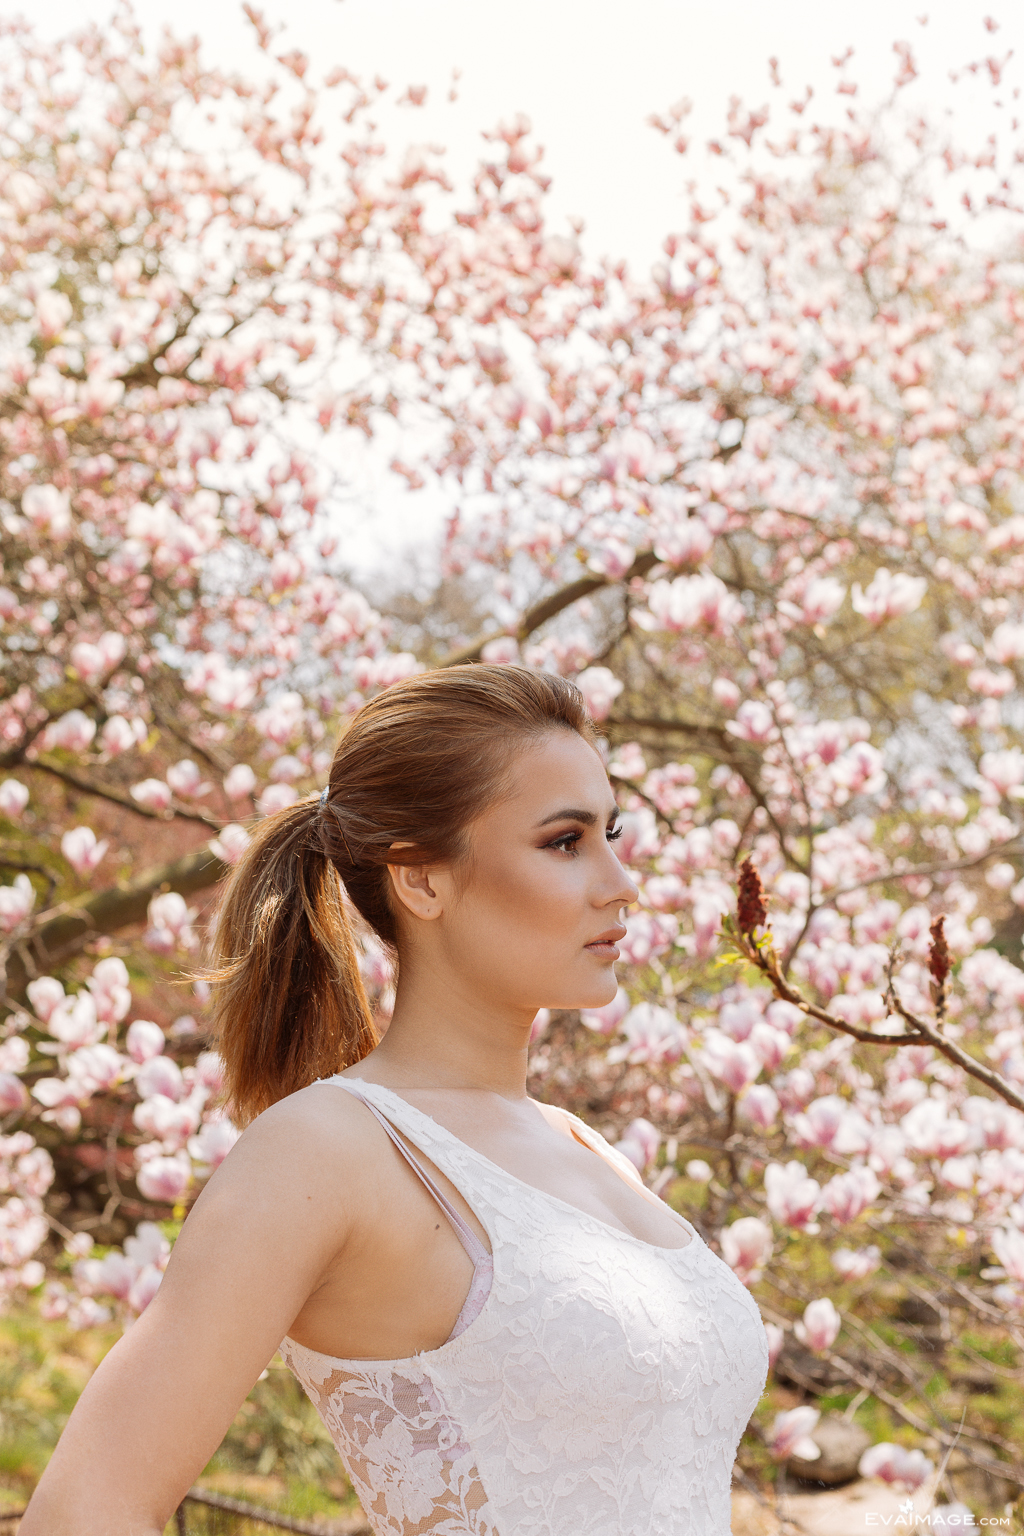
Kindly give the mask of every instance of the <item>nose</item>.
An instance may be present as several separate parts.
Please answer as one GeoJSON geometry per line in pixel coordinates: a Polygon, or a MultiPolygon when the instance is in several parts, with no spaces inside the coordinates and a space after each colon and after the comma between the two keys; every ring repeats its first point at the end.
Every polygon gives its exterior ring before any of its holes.
{"type": "Polygon", "coordinates": [[[614,866],[613,871],[614,894],[609,897],[606,904],[619,907],[632,905],[639,900],[639,889],[617,857],[613,849],[609,847],[609,851],[614,866]]]}

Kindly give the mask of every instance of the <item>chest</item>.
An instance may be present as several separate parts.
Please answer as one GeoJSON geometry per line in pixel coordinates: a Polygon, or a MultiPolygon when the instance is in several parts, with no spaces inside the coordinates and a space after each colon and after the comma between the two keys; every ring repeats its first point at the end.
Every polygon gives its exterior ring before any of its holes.
{"type": "MultiPolygon", "coordinates": [[[[494,1287],[491,1328],[505,1332],[502,1373],[535,1374],[540,1361],[569,1397],[609,1403],[619,1397],[625,1412],[646,1384],[662,1403],[688,1394],[697,1382],[732,1381],[746,1375],[759,1395],[767,1356],[765,1332],[756,1303],[725,1263],[696,1237],[683,1249],[666,1250],[630,1239],[575,1214],[546,1210],[526,1198],[514,1212],[491,1211],[494,1252],[494,1287]]],[[[483,1329],[480,1341],[489,1348],[483,1329]]]]}

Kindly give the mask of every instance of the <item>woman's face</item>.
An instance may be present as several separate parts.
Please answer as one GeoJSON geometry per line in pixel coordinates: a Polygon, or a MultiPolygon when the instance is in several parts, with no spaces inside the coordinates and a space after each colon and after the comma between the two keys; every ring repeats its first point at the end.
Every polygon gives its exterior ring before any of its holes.
{"type": "Polygon", "coordinates": [[[520,1007],[531,1016],[539,1008],[597,1008],[609,1002],[617,992],[615,940],[624,936],[621,910],[638,899],[638,890],[616,858],[614,843],[618,813],[603,764],[594,748],[572,730],[553,728],[517,755],[507,792],[472,824],[469,868],[444,881],[443,909],[434,934],[461,978],[477,992],[492,995],[501,1008],[520,1007]]]}

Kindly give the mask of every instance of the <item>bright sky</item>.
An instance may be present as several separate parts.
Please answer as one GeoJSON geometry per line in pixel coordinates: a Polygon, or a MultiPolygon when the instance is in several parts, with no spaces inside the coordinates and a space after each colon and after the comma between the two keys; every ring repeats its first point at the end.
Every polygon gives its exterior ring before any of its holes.
{"type": "MultiPolygon", "coordinates": [[[[721,131],[730,96],[739,95],[750,107],[800,96],[809,82],[816,92],[812,112],[837,120],[849,102],[835,93],[837,74],[830,59],[852,45],[851,76],[862,84],[858,102],[880,100],[888,91],[895,69],[894,40],[911,41],[921,75],[907,102],[934,119],[953,110],[960,142],[981,142],[999,117],[1016,108],[1011,92],[1024,77],[1024,5],[991,0],[998,30],[984,27],[989,4],[895,0],[860,0],[855,6],[813,0],[514,0],[261,0],[268,22],[287,22],[277,39],[278,50],[298,47],[309,53],[318,72],[339,63],[367,78],[380,74],[397,86],[427,84],[425,109],[382,107],[378,117],[388,143],[428,142],[446,146],[451,174],[464,179],[482,150],[481,131],[520,111],[529,115],[553,182],[550,200],[556,226],[574,215],[584,219],[584,251],[627,258],[636,272],[658,260],[666,231],[686,224],[684,182],[695,173],[645,121],[686,95],[695,105],[687,125],[695,144],[721,131]],[[953,88],[948,73],[990,55],[999,60],[1015,51],[1001,94],[1005,111],[993,114],[991,89],[976,76],[953,88]],[[766,61],[776,55],[785,90],[771,91],[766,61]],[[460,71],[455,102],[447,100],[454,68],[460,71]]],[[[136,9],[147,36],[156,37],[164,24],[201,38],[211,63],[259,73],[259,58],[239,0],[141,0],[136,9]]],[[[373,534],[350,529],[352,556],[363,566],[375,564],[383,544],[397,549],[435,526],[442,509],[427,492],[404,496],[386,473],[372,473],[362,492],[374,509],[373,534]]],[[[36,29],[53,37],[91,20],[109,20],[114,0],[32,0],[31,6],[0,0],[0,17],[28,13],[36,29]]]]}

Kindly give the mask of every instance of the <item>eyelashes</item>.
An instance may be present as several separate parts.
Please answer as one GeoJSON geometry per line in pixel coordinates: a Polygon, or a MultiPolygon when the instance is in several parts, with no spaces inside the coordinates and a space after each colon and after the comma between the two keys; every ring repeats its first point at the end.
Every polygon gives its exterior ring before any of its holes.
{"type": "MultiPolygon", "coordinates": [[[[578,856],[579,851],[577,846],[583,836],[582,831],[574,830],[561,835],[544,847],[557,849],[573,857],[578,856]]],[[[606,831],[606,840],[611,843],[616,841],[621,837],[623,829],[620,825],[606,831]]]]}

